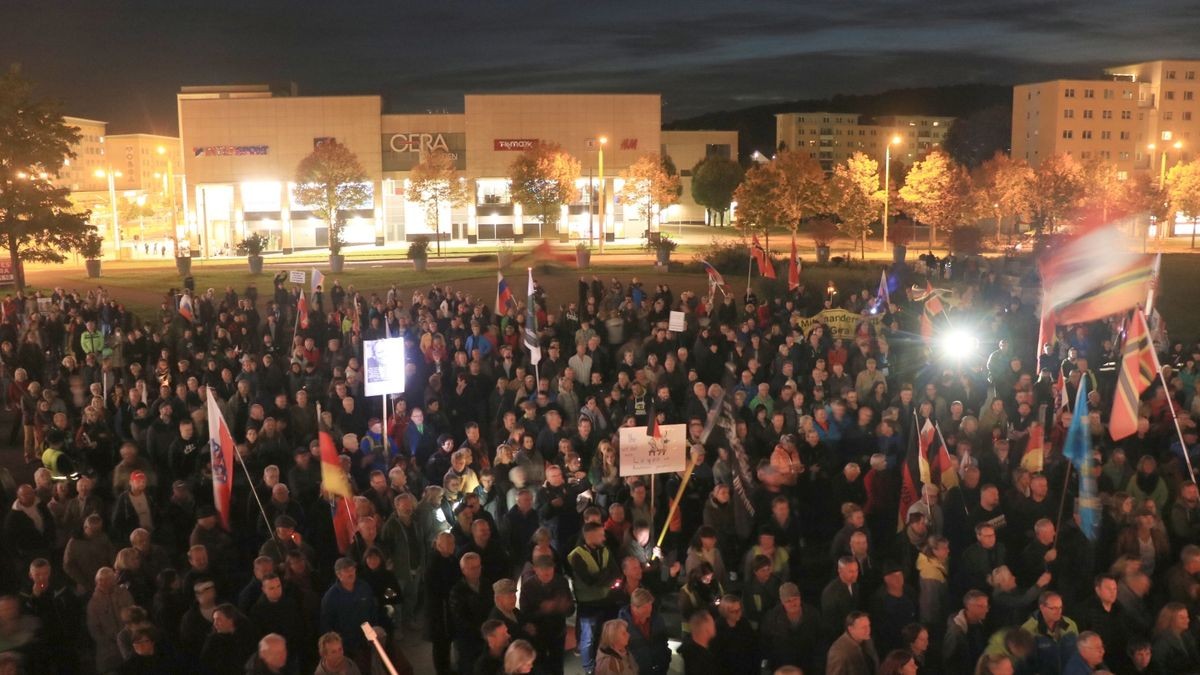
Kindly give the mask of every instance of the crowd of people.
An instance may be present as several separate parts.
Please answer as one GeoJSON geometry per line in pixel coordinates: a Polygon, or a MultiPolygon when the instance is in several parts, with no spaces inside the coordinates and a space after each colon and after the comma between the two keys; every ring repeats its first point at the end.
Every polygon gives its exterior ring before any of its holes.
{"type": "Polygon", "coordinates": [[[299,303],[299,289],[277,276],[270,297],[246,290],[170,291],[156,315],[135,317],[104,289],[5,296],[0,327],[0,373],[13,425],[8,439],[35,471],[28,485],[0,472],[6,499],[0,581],[0,673],[294,673],[332,675],[383,672],[384,653],[402,673],[427,648],[437,675],[556,674],[578,669],[589,675],[684,674],[827,673],[835,675],[1169,673],[1200,672],[1194,617],[1200,597],[1200,496],[1187,468],[1197,457],[1197,356],[1181,344],[1162,350],[1170,391],[1156,386],[1143,396],[1139,432],[1115,444],[1105,430],[1116,379],[1118,321],[1063,327],[1053,342],[1037,346],[1038,318],[986,263],[954,266],[954,290],[937,322],[974,327],[986,349],[952,354],[920,336],[923,278],[900,265],[889,269],[890,298],[877,297],[874,272],[861,293],[807,281],[791,291],[738,298],[715,286],[706,297],[639,282],[579,278],[577,296],[551,298],[543,289],[502,307],[449,286],[361,293],[334,280],[299,303]],[[688,469],[658,476],[622,476],[619,428],[685,425],[688,469]],[[1061,450],[1071,416],[1058,408],[1086,404],[1104,517],[1098,538],[1080,529],[1076,475],[1061,450]],[[385,398],[364,396],[363,343],[396,336],[406,341],[406,391],[385,398]],[[214,498],[208,406],[213,397],[237,447],[229,525],[214,498]],[[946,472],[923,483],[910,470],[915,437],[929,419],[951,457],[946,472]],[[323,485],[321,435],[333,438],[354,497],[345,503],[323,485]],[[835,305],[863,316],[852,335],[798,320],[835,305]],[[1024,461],[1032,427],[1046,448],[1033,467],[1024,461]],[[918,500],[901,509],[905,478],[917,480],[918,500]],[[351,511],[353,537],[339,537],[339,507],[351,511]],[[667,329],[672,310],[686,314],[682,332],[667,329]]]}

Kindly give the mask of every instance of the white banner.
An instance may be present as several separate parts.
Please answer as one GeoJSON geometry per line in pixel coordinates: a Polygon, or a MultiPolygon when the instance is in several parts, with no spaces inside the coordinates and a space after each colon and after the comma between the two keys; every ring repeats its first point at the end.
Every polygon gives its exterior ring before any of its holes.
{"type": "Polygon", "coordinates": [[[684,332],[686,328],[685,312],[677,311],[671,311],[669,317],[669,331],[674,332],[684,332]]]}
{"type": "Polygon", "coordinates": [[[405,392],[405,346],[403,338],[391,338],[364,342],[365,378],[365,395],[369,397],[405,392]]]}
{"type": "Polygon", "coordinates": [[[648,436],[646,427],[623,427],[619,429],[620,459],[620,475],[624,477],[683,471],[686,467],[687,457],[687,428],[685,424],[660,426],[660,439],[648,436]]]}
{"type": "Polygon", "coordinates": [[[306,272],[301,270],[293,270],[289,272],[289,282],[293,283],[302,284],[306,283],[306,272]]]}

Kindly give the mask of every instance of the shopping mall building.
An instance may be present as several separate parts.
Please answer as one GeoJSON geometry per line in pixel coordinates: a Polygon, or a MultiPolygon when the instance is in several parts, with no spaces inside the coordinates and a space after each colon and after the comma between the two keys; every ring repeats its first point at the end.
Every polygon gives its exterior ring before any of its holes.
{"type": "Polygon", "coordinates": [[[440,150],[451,153],[471,195],[464,205],[442,209],[437,227],[442,239],[469,242],[569,237],[584,240],[603,232],[611,239],[632,239],[646,236],[647,222],[633,207],[621,204],[622,172],[648,152],[669,156],[680,170],[684,190],[679,203],[664,209],[649,230],[669,232],[674,224],[705,222],[705,211],[690,199],[690,169],[707,155],[737,158],[736,131],[662,131],[660,95],[655,94],[528,94],[466,95],[462,113],[384,114],[381,96],[303,96],[256,86],[186,87],[177,95],[187,229],[194,249],[211,256],[231,249],[249,233],[265,233],[273,250],[324,247],[328,245],[328,227],[291,196],[297,164],[324,140],[335,139],[356,154],[367,174],[372,199],[347,215],[344,237],[347,244],[391,244],[434,233],[421,205],[406,199],[406,180],[425,152],[440,150]],[[546,142],[557,143],[581,162],[580,201],[565,206],[556,232],[546,232],[510,198],[509,167],[524,149],[546,142]]]}

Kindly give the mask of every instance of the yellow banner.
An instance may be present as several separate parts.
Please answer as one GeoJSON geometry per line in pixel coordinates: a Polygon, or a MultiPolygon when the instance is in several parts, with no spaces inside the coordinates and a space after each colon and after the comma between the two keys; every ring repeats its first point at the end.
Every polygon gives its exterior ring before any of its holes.
{"type": "Polygon", "coordinates": [[[827,309],[811,317],[805,317],[793,316],[792,322],[793,326],[799,327],[804,334],[808,335],[812,328],[819,324],[825,325],[829,334],[832,338],[853,339],[856,335],[859,326],[864,322],[869,323],[872,329],[878,329],[882,315],[862,315],[843,309],[827,309]]]}

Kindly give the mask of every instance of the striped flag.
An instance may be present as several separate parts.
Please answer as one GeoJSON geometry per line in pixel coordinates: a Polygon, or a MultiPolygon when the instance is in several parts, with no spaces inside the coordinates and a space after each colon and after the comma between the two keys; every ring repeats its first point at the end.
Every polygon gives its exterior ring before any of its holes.
{"type": "Polygon", "coordinates": [[[890,296],[886,271],[881,271],[881,279],[877,290],[876,307],[876,311],[882,312],[886,310],[890,301],[890,296]]]}
{"type": "Polygon", "coordinates": [[[958,484],[958,476],[950,459],[949,452],[936,425],[927,417],[920,430],[919,435],[922,483],[932,480],[944,490],[958,484]]]}
{"type": "Polygon", "coordinates": [[[324,281],[324,275],[317,268],[313,267],[311,274],[311,285],[310,287],[312,292],[316,292],[319,287],[323,287],[324,281]]]}
{"type": "Polygon", "coordinates": [[[189,322],[194,322],[195,318],[193,304],[192,300],[189,294],[185,293],[180,296],[178,308],[178,314],[189,322]]]}
{"type": "Polygon", "coordinates": [[[907,452],[902,467],[902,480],[900,491],[897,531],[902,531],[906,525],[908,509],[920,499],[920,479],[923,473],[928,476],[928,463],[920,456],[920,447],[918,443],[916,429],[909,435],[907,452]]]}
{"type": "Polygon", "coordinates": [[[1072,462],[1078,471],[1080,483],[1078,500],[1081,520],[1080,529],[1091,542],[1097,540],[1099,525],[1099,503],[1095,478],[1092,474],[1092,451],[1090,435],[1088,428],[1087,385],[1088,377],[1081,377],[1074,411],[1063,450],[1063,455],[1072,462]]]}
{"type": "Polygon", "coordinates": [[[539,339],[537,335],[537,321],[535,297],[535,288],[531,268],[528,268],[528,277],[527,304],[526,310],[527,314],[524,338],[525,345],[530,353],[530,363],[536,366],[540,361],[542,356],[539,339]]]}
{"type": "Polygon", "coordinates": [[[710,287],[714,287],[720,289],[724,295],[728,295],[727,285],[719,271],[708,262],[702,260],[701,262],[708,277],[710,287]]]}
{"type": "Polygon", "coordinates": [[[788,282],[789,290],[794,291],[798,289],[800,285],[800,262],[797,251],[795,233],[793,230],[791,242],[791,255],[788,274],[788,282]]]}
{"type": "Polygon", "coordinates": [[[213,389],[209,388],[207,394],[207,412],[209,431],[214,504],[222,525],[227,531],[230,529],[231,497],[234,470],[233,465],[236,452],[235,445],[231,432],[217,403],[217,398],[213,389]]]}
{"type": "Polygon", "coordinates": [[[1059,324],[1085,323],[1132,309],[1146,298],[1154,271],[1150,257],[1132,252],[1115,227],[1102,227],[1088,232],[1059,248],[1041,266],[1044,294],[1043,315],[1051,314],[1059,324]]]}
{"type": "Polygon", "coordinates": [[[496,297],[495,312],[500,313],[505,312],[510,306],[515,304],[515,299],[501,271],[497,271],[498,280],[497,299],[496,297]]]}
{"type": "Polygon", "coordinates": [[[776,279],[776,275],[773,264],[767,251],[762,247],[757,238],[757,235],[753,235],[752,239],[751,254],[757,264],[761,276],[765,278],[776,279]]]}
{"type": "Polygon", "coordinates": [[[299,329],[309,329],[309,316],[308,303],[302,289],[297,304],[297,325],[299,329]]]}
{"type": "Polygon", "coordinates": [[[319,436],[322,482],[324,489],[331,494],[348,498],[352,496],[351,488],[340,461],[337,447],[331,434],[325,431],[320,431],[319,436]]]}
{"type": "Polygon", "coordinates": [[[1135,310],[1132,325],[1129,330],[1122,351],[1122,362],[1113,402],[1109,428],[1113,440],[1120,440],[1135,433],[1137,428],[1140,395],[1149,388],[1160,368],[1157,356],[1150,341],[1148,328],[1143,313],[1135,310]]]}

